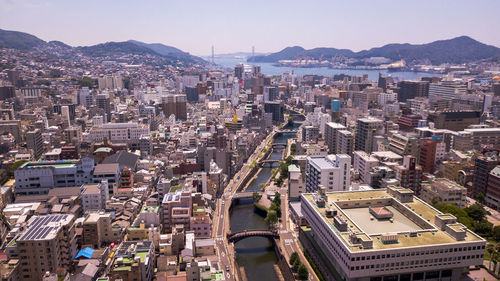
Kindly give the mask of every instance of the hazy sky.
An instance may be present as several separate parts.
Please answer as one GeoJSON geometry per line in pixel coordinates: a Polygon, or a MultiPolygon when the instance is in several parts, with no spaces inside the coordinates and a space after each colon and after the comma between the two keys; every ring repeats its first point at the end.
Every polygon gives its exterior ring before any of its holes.
{"type": "Polygon", "coordinates": [[[214,44],[216,53],[243,51],[249,52],[254,45],[256,52],[275,52],[287,46],[299,45],[305,48],[325,47],[348,48],[357,51],[390,43],[422,43],[466,35],[482,42],[500,47],[500,0],[453,1],[435,0],[366,0],[344,1],[326,0],[322,1],[310,0],[251,0],[247,1],[213,0],[146,1],[110,0],[52,0],[0,0],[0,28],[31,33],[46,41],[59,40],[73,46],[90,45],[110,41],[122,41],[133,39],[150,43],[162,43],[173,46],[197,55],[209,55],[214,44]]]}

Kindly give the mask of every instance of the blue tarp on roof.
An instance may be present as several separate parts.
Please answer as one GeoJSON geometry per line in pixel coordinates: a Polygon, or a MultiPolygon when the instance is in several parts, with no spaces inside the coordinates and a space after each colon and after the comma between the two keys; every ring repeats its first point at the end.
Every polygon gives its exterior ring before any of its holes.
{"type": "Polygon", "coordinates": [[[95,251],[94,249],[87,247],[78,252],[78,253],[74,259],[78,259],[78,258],[82,257],[90,259],[95,251]]]}

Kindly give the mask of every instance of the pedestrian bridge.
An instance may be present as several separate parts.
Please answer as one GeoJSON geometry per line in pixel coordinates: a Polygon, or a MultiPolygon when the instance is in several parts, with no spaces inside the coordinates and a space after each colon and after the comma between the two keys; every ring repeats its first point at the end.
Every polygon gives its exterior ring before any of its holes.
{"type": "Polygon", "coordinates": [[[257,163],[260,165],[258,166],[263,167],[267,165],[272,168],[274,163],[278,164],[274,166],[279,167],[279,164],[281,160],[279,159],[268,159],[266,160],[262,160],[257,163]]]}
{"type": "Polygon", "coordinates": [[[287,145],[287,143],[272,143],[272,147],[274,148],[277,147],[281,147],[285,148],[287,145]]]}
{"type": "Polygon", "coordinates": [[[228,233],[227,236],[228,242],[232,242],[235,243],[246,238],[251,237],[263,237],[273,239],[279,239],[279,235],[277,231],[273,230],[245,230],[240,232],[228,233]]]}
{"type": "MultiPolygon", "coordinates": [[[[253,196],[254,192],[236,192],[232,197],[233,200],[238,199],[246,199],[253,198],[253,196]]],[[[262,197],[263,193],[262,192],[258,192],[260,196],[261,195],[262,197]]]]}

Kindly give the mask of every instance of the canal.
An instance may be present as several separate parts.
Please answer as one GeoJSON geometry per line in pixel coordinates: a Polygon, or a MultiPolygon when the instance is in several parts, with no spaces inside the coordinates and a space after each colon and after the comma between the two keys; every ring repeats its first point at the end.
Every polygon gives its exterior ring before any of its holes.
{"type": "MultiPolygon", "coordinates": [[[[266,238],[260,237],[252,237],[241,240],[235,244],[236,261],[238,266],[243,267],[248,281],[278,281],[274,266],[277,262],[277,258],[271,241],[266,238]]],[[[244,199],[239,201],[238,205],[233,206],[230,216],[231,231],[235,232],[247,229],[268,229],[263,217],[255,214],[252,199],[244,199]]],[[[247,191],[255,191],[260,190],[259,184],[267,182],[271,175],[272,168],[266,167],[261,169],[257,176],[248,186],[247,191]]],[[[294,138],[297,133],[288,133],[275,136],[273,142],[286,143],[289,138],[294,138]]],[[[283,154],[283,148],[275,148],[268,159],[281,159],[283,154]]],[[[295,128],[299,127],[295,124],[286,128],[295,128]]]]}

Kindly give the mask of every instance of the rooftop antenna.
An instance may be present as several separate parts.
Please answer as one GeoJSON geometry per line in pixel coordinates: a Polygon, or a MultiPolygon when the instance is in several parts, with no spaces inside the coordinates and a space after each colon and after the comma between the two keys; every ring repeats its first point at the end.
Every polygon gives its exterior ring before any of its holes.
{"type": "Polygon", "coordinates": [[[214,62],[214,47],[212,44],[212,64],[216,64],[214,62]]]}

